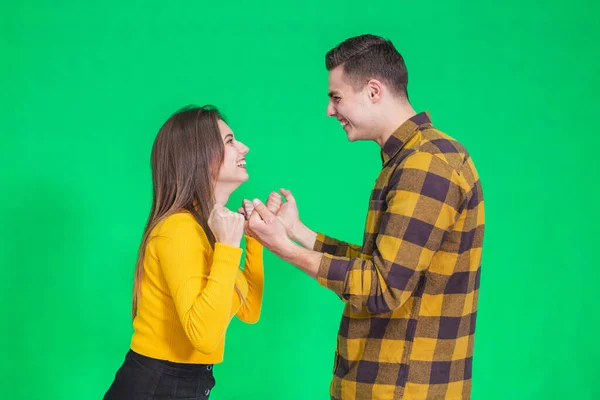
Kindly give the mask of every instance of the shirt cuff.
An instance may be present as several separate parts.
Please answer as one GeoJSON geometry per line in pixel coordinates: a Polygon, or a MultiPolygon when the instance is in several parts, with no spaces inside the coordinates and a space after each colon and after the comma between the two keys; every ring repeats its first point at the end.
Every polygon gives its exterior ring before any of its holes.
{"type": "Polygon", "coordinates": [[[238,270],[240,265],[242,253],[242,249],[218,242],[215,245],[213,257],[213,268],[217,267],[221,265],[225,267],[232,267],[236,266],[238,268],[231,268],[236,274],[238,270]]]}
{"type": "Polygon", "coordinates": [[[246,274],[253,274],[253,272],[262,271],[263,263],[263,247],[261,243],[257,240],[249,236],[245,235],[246,243],[246,256],[244,270],[246,274]]]}
{"type": "Polygon", "coordinates": [[[321,233],[317,233],[317,237],[313,246],[313,250],[318,252],[331,254],[335,255],[339,246],[343,244],[338,240],[321,233]]]}
{"type": "Polygon", "coordinates": [[[347,274],[350,263],[349,259],[332,255],[324,252],[319,267],[317,275],[317,280],[320,285],[333,291],[340,297],[342,297],[345,291],[347,274]]]}
{"type": "Polygon", "coordinates": [[[264,250],[262,245],[259,241],[254,238],[247,235],[244,235],[244,236],[246,240],[246,250],[252,252],[256,252],[264,250]]]}

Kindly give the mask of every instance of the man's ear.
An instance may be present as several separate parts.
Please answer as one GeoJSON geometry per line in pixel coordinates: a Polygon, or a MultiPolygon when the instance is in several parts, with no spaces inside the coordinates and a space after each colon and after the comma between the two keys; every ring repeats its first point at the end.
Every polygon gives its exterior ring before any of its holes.
{"type": "Polygon", "coordinates": [[[376,103],[380,101],[382,97],[384,86],[382,82],[376,79],[372,79],[367,82],[367,86],[368,96],[372,103],[376,103]]]}

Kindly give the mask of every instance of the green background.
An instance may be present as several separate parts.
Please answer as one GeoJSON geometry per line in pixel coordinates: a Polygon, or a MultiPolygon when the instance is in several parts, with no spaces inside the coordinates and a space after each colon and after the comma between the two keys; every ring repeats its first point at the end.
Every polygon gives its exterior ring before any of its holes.
{"type": "MultiPolygon", "coordinates": [[[[0,399],[101,399],[120,365],[130,342],[130,295],[136,252],[151,199],[149,154],[157,130],[173,111],[186,104],[216,104],[226,115],[237,137],[252,149],[247,158],[251,178],[231,198],[232,209],[244,198],[266,198],[269,192],[285,186],[295,193],[303,221],[314,229],[353,242],[360,242],[370,191],[380,167],[379,148],[373,143],[349,143],[337,121],[326,117],[327,81],[323,54],[342,40],[366,32],[390,37],[406,60],[410,76],[409,93],[416,111],[430,110],[435,125],[467,146],[481,175],[486,203],[486,228],[474,368],[473,399],[600,399],[597,334],[600,320],[598,294],[598,183],[600,139],[597,124],[600,29],[597,25],[600,7],[595,1],[508,1],[489,4],[461,1],[400,2],[396,1],[212,2],[105,1],[101,2],[22,0],[0,6],[0,318],[0,399]]],[[[215,369],[217,384],[212,399],[328,399],[337,330],[343,303],[298,270],[267,253],[263,316],[256,326],[234,321],[228,331],[225,361],[215,369]]]]}

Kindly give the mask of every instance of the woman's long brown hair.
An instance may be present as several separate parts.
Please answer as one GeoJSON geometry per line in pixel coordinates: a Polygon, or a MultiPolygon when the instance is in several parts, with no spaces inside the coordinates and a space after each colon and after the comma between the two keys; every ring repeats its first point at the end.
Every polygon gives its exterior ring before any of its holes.
{"type": "Polygon", "coordinates": [[[134,276],[132,307],[132,318],[136,317],[142,279],[145,251],[152,231],[160,221],[177,212],[185,210],[191,213],[204,230],[213,248],[215,239],[208,225],[207,221],[214,204],[214,185],[224,154],[224,146],[218,125],[218,120],[224,120],[215,106],[188,106],[176,112],[166,121],[157,134],[151,153],[151,162],[153,189],[153,197],[151,209],[143,234],[138,253],[134,276]]]}

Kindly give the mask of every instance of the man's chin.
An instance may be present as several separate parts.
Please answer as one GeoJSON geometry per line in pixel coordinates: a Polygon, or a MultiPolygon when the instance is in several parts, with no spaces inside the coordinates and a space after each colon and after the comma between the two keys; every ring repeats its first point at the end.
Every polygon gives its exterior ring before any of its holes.
{"type": "Polygon", "coordinates": [[[354,142],[360,139],[354,132],[350,131],[351,132],[346,132],[347,138],[348,141],[353,142],[354,142]]]}
{"type": "Polygon", "coordinates": [[[348,127],[349,128],[344,128],[345,134],[346,132],[347,140],[351,142],[352,142],[356,140],[354,135],[352,129],[348,127]]]}

